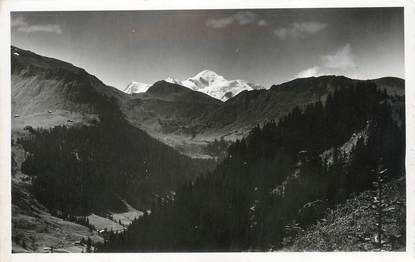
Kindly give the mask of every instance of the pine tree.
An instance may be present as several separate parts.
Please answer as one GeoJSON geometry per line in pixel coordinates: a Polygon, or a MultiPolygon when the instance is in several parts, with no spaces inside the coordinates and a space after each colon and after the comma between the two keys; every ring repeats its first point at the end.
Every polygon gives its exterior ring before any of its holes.
{"type": "Polygon", "coordinates": [[[375,189],[373,192],[372,201],[371,205],[375,212],[376,220],[376,227],[375,242],[379,251],[383,250],[383,244],[387,241],[382,238],[385,236],[385,231],[383,225],[386,213],[390,211],[389,208],[389,204],[385,201],[384,196],[384,186],[386,177],[388,173],[388,169],[384,169],[379,166],[378,170],[371,170],[375,177],[375,180],[373,181],[373,185],[375,189]]]}
{"type": "Polygon", "coordinates": [[[89,253],[93,252],[92,251],[92,239],[91,241],[90,237],[88,237],[87,242],[86,252],[89,253]]]}

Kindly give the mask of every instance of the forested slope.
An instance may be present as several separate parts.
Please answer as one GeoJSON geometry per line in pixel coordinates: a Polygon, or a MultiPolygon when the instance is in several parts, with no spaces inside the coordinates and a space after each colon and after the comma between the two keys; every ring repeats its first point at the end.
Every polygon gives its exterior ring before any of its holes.
{"type": "Polygon", "coordinates": [[[404,155],[405,149],[404,114],[399,115],[400,126],[394,117],[389,95],[384,91],[379,91],[374,82],[362,81],[348,88],[336,89],[333,94],[329,94],[325,103],[320,102],[307,106],[304,111],[296,108],[277,123],[270,121],[262,127],[255,127],[246,138],[237,141],[229,147],[227,157],[214,171],[180,187],[173,198],[159,198],[159,203],[153,207],[151,214],[143,217],[131,224],[126,232],[119,234],[112,234],[99,250],[103,251],[227,251],[256,250],[277,250],[283,248],[287,225],[298,223],[300,227],[306,228],[324,215],[325,210],[345,201],[352,194],[370,189],[375,178],[373,171],[382,167],[389,170],[389,180],[404,176],[404,155]],[[359,138],[346,157],[340,148],[356,134],[365,129],[366,135],[359,138]],[[324,160],[323,153],[333,148],[332,159],[330,163],[324,160]]]}

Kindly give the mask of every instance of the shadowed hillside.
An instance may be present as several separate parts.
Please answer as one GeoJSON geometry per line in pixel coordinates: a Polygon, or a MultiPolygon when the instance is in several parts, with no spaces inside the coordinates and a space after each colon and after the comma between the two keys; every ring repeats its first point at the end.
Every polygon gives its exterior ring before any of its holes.
{"type": "Polygon", "coordinates": [[[125,209],[120,199],[125,199],[136,207],[147,208],[151,206],[155,194],[167,194],[187,179],[192,179],[203,171],[212,167],[215,162],[207,160],[192,160],[153,138],[143,131],[133,126],[125,119],[119,107],[119,101],[128,96],[113,88],[106,86],[96,78],[83,70],[61,61],[37,55],[31,52],[12,47],[12,78],[13,144],[24,147],[25,155],[22,161],[22,172],[30,176],[33,185],[34,195],[48,208],[54,211],[58,210],[76,214],[87,214],[92,211],[100,212],[125,209]]]}

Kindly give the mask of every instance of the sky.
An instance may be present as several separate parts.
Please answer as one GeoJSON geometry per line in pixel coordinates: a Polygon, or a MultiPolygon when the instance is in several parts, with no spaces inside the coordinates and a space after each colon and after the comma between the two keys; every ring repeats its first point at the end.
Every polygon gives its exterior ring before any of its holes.
{"type": "Polygon", "coordinates": [[[84,69],[109,85],[123,90],[131,80],[150,84],[170,76],[180,80],[193,76],[204,69],[212,70],[228,79],[241,79],[268,87],[300,77],[327,75],[344,75],[352,78],[367,79],[389,76],[404,78],[404,25],[403,8],[328,8],[324,9],[286,9],[151,11],[14,12],[11,15],[11,44],[23,49],[27,49],[39,54],[64,60],[84,69]]]}

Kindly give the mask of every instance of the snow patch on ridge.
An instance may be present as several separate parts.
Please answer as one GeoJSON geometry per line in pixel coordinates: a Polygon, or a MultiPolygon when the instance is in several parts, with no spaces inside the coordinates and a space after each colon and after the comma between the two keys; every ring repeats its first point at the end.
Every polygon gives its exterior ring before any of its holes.
{"type": "Polygon", "coordinates": [[[147,91],[151,85],[139,82],[132,82],[127,85],[127,87],[122,91],[128,94],[130,94],[143,93],[147,91]]]}

